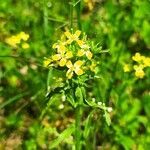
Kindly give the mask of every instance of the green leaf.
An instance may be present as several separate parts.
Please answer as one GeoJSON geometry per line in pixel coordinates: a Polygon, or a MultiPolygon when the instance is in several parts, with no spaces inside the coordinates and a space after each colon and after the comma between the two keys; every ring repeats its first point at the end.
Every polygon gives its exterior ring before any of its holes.
{"type": "Polygon", "coordinates": [[[50,97],[48,102],[46,106],[43,110],[40,116],[40,119],[42,119],[46,112],[47,112],[51,105],[55,103],[59,98],[59,94],[56,94],[50,97]]]}
{"type": "Polygon", "coordinates": [[[86,103],[90,106],[93,107],[97,107],[97,104],[95,102],[91,101],[89,101],[85,99],[86,103]]]}
{"type": "Polygon", "coordinates": [[[82,89],[79,87],[77,87],[75,93],[75,95],[79,104],[82,105],[83,105],[83,98],[82,89]]]}
{"type": "Polygon", "coordinates": [[[76,107],[76,103],[72,96],[72,95],[69,94],[66,96],[69,103],[75,108],[76,107]]]}
{"type": "Polygon", "coordinates": [[[14,102],[15,101],[19,100],[23,97],[29,94],[29,92],[25,92],[20,94],[19,94],[15,96],[14,97],[9,99],[5,102],[1,104],[0,105],[0,109],[2,109],[8,105],[14,102]]]}
{"type": "Polygon", "coordinates": [[[62,71],[56,69],[50,68],[48,73],[47,80],[47,95],[50,94],[50,93],[56,91],[54,90],[59,91],[56,89],[60,89],[63,88],[65,84],[64,85],[64,81],[63,78],[64,80],[64,75],[62,71]]]}
{"type": "Polygon", "coordinates": [[[92,113],[91,111],[84,123],[84,130],[83,135],[85,139],[87,139],[89,135],[91,130],[93,129],[92,122],[91,118],[92,118],[94,111],[93,109],[92,113]]]}
{"type": "Polygon", "coordinates": [[[104,113],[104,115],[107,125],[110,126],[111,122],[110,116],[108,112],[105,110],[104,113]]]}
{"type": "Polygon", "coordinates": [[[50,142],[49,149],[51,149],[56,148],[59,144],[63,142],[63,140],[67,138],[75,131],[75,127],[73,123],[72,125],[71,125],[60,134],[59,137],[54,140],[50,142]]]}

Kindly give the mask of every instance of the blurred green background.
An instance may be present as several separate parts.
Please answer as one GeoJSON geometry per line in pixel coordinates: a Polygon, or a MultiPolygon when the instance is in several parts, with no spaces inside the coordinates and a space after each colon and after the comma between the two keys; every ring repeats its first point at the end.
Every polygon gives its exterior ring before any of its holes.
{"type": "MultiPolygon", "coordinates": [[[[14,150],[25,149],[29,150],[44,149],[49,149],[51,140],[56,138],[59,134],[69,123],[73,122],[73,110],[69,104],[56,97],[57,100],[53,107],[49,108],[41,121],[40,116],[47,105],[47,101],[45,97],[47,77],[48,70],[44,68],[42,62],[44,57],[48,57],[52,50],[50,46],[60,37],[60,33],[69,27],[69,0],[1,0],[0,3],[0,149],[14,150]],[[30,35],[28,42],[31,48],[26,49],[10,47],[5,41],[6,38],[21,32],[22,30],[30,35]],[[61,107],[63,102],[64,108],[61,107]]],[[[92,120],[90,126],[92,132],[88,138],[89,146],[85,148],[90,150],[94,149],[90,145],[90,141],[95,144],[95,149],[102,150],[150,150],[150,69],[146,69],[146,76],[142,79],[137,79],[133,73],[124,73],[123,66],[126,63],[132,63],[131,57],[137,52],[145,56],[150,57],[150,0],[86,0],[82,2],[82,11],[81,16],[82,30],[87,34],[88,38],[100,44],[103,49],[109,49],[109,53],[102,54],[100,58],[101,66],[101,79],[97,80],[92,88],[93,93],[98,99],[102,100],[114,108],[111,114],[112,123],[110,127],[102,120],[102,116],[97,116],[96,121],[92,120]]],[[[57,149],[72,149],[72,139],[66,139],[55,148],[57,149]]],[[[74,20],[76,23],[76,16],[74,20]]]]}

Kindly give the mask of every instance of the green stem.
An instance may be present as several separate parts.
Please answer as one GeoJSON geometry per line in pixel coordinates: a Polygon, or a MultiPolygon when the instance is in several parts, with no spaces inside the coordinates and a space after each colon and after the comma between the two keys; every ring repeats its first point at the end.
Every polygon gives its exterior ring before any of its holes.
{"type": "Polygon", "coordinates": [[[81,150],[81,142],[80,144],[81,136],[81,132],[82,134],[81,127],[81,123],[82,113],[82,109],[80,105],[79,104],[76,108],[75,113],[75,149],[77,150],[81,150]]]}
{"type": "Polygon", "coordinates": [[[44,22],[42,23],[44,23],[43,28],[44,26],[44,34],[47,35],[48,27],[48,12],[46,4],[46,0],[44,0],[43,3],[43,14],[44,20],[43,18],[44,22]]]}
{"type": "Polygon", "coordinates": [[[74,0],[71,0],[70,5],[70,29],[74,28],[73,27],[73,8],[74,0]]]}
{"type": "Polygon", "coordinates": [[[79,1],[76,6],[77,20],[78,27],[81,31],[81,1],[79,1]]]}

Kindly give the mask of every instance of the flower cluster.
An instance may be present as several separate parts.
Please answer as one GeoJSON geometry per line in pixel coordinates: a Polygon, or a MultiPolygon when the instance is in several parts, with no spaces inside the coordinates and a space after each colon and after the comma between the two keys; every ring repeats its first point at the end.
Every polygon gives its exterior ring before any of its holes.
{"type": "Polygon", "coordinates": [[[64,33],[61,38],[58,42],[53,44],[52,49],[53,47],[53,55],[48,58],[45,58],[44,62],[44,66],[47,67],[53,67],[58,68],[62,67],[65,71],[66,69],[66,77],[69,79],[76,75],[78,76],[82,75],[87,71],[89,71],[96,72],[96,68],[95,70],[97,64],[95,60],[94,59],[93,52],[92,54],[91,48],[85,36],[83,38],[79,38],[81,37],[81,31],[78,30],[74,33],[72,33],[68,31],[64,32],[64,33]]]}
{"type": "Polygon", "coordinates": [[[136,53],[133,57],[132,55],[132,59],[136,64],[132,66],[128,64],[125,64],[124,67],[124,72],[129,72],[133,70],[135,71],[135,76],[138,78],[143,78],[145,75],[144,69],[148,67],[150,67],[150,57],[146,57],[140,54],[141,53],[136,53]]]}
{"type": "Polygon", "coordinates": [[[29,40],[29,35],[24,32],[21,32],[17,34],[10,37],[6,38],[5,42],[9,45],[15,48],[17,47],[17,45],[21,44],[21,46],[24,50],[25,49],[29,48],[29,44],[27,42],[28,38],[29,40]]]}

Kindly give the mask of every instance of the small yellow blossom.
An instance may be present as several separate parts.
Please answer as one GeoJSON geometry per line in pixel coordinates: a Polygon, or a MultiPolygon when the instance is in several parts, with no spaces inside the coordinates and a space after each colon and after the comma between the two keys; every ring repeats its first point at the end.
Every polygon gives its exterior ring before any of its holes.
{"type": "Polygon", "coordinates": [[[134,65],[133,67],[135,71],[135,76],[139,78],[143,78],[145,74],[143,70],[144,66],[142,65],[134,65]]]}
{"type": "Polygon", "coordinates": [[[143,61],[144,67],[150,67],[150,58],[148,57],[143,57],[143,61]]]}
{"type": "Polygon", "coordinates": [[[82,40],[77,40],[78,45],[81,47],[86,43],[82,40]]]}
{"type": "Polygon", "coordinates": [[[77,44],[79,45],[81,49],[86,49],[87,51],[90,47],[82,40],[76,40],[77,44]]]}
{"type": "Polygon", "coordinates": [[[139,65],[134,65],[133,68],[134,70],[143,69],[144,67],[145,66],[141,64],[139,65]]]}
{"type": "Polygon", "coordinates": [[[80,37],[81,32],[82,31],[78,30],[73,34],[72,34],[68,31],[67,31],[64,33],[67,38],[68,38],[67,43],[68,44],[70,44],[74,41],[78,41],[79,39],[79,35],[80,37]]]}
{"type": "Polygon", "coordinates": [[[135,72],[135,76],[139,78],[143,78],[145,74],[143,70],[141,69],[137,69],[135,72]]]}
{"type": "Polygon", "coordinates": [[[13,47],[17,47],[17,44],[19,44],[21,40],[19,36],[12,36],[8,38],[6,38],[5,42],[6,40],[6,43],[13,47]]]}
{"type": "Polygon", "coordinates": [[[61,59],[61,55],[60,54],[56,54],[52,56],[52,59],[55,61],[57,61],[61,59]]]}
{"type": "Polygon", "coordinates": [[[96,69],[97,63],[94,61],[92,61],[92,64],[90,66],[90,70],[95,73],[96,73],[96,69]]]}
{"type": "Polygon", "coordinates": [[[85,51],[87,50],[81,49],[79,50],[78,51],[77,56],[82,57],[80,56],[86,55],[86,56],[90,61],[93,55],[89,50],[85,51]]]}
{"type": "Polygon", "coordinates": [[[30,47],[28,43],[23,43],[22,46],[23,49],[28,49],[30,47]]]}
{"type": "Polygon", "coordinates": [[[84,62],[80,60],[76,61],[73,65],[71,61],[68,61],[66,65],[69,69],[68,70],[66,74],[66,76],[69,78],[67,79],[71,79],[73,75],[74,71],[77,75],[82,75],[84,73],[81,67],[82,66],[84,62]]]}
{"type": "Polygon", "coordinates": [[[27,41],[29,38],[29,34],[27,34],[24,32],[20,32],[18,35],[20,38],[21,39],[25,41],[27,41]]]}
{"type": "Polygon", "coordinates": [[[65,47],[65,43],[58,43],[60,44],[56,43],[54,44],[53,44],[52,48],[55,49],[56,48],[58,53],[63,53],[68,49],[65,47]]]}
{"type": "Polygon", "coordinates": [[[134,61],[139,62],[142,60],[142,57],[140,53],[136,53],[132,58],[134,61]]]}
{"type": "Polygon", "coordinates": [[[130,64],[125,64],[123,68],[124,72],[130,72],[131,70],[130,66],[128,65],[130,64]]]}
{"type": "MultiPolygon", "coordinates": [[[[18,43],[19,45],[21,42],[21,40],[27,41],[29,37],[29,35],[24,32],[19,32],[21,33],[12,36],[8,38],[6,38],[5,42],[11,46],[16,48],[18,43]]],[[[26,44],[24,44],[21,46],[25,49],[30,47],[29,46],[26,42],[26,44]]]]}
{"type": "Polygon", "coordinates": [[[51,64],[52,60],[50,59],[45,59],[43,62],[43,66],[46,67],[47,67],[51,64]]]}
{"type": "Polygon", "coordinates": [[[59,51],[59,53],[52,56],[52,59],[55,61],[59,61],[59,65],[62,67],[65,66],[68,59],[73,57],[73,55],[71,51],[66,52],[64,51],[59,51]]]}

